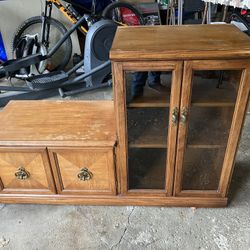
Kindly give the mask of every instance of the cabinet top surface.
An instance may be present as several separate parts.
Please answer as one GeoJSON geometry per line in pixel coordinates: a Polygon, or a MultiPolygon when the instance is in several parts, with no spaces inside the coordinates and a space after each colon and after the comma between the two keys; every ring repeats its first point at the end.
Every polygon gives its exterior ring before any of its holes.
{"type": "Polygon", "coordinates": [[[168,26],[148,26],[126,27],[119,27],[116,34],[110,53],[111,60],[116,61],[127,61],[150,60],[154,59],[161,60],[209,59],[224,58],[250,58],[250,38],[233,25],[194,25],[172,26],[168,26]]]}
{"type": "Polygon", "coordinates": [[[11,101],[0,113],[0,145],[27,145],[66,146],[114,146],[116,139],[114,113],[114,105],[112,101],[11,101]]]}

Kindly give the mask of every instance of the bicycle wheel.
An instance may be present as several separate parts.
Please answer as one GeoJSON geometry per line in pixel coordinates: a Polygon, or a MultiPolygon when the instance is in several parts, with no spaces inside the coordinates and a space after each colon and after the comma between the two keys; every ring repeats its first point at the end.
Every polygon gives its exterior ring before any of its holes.
{"type": "MultiPolygon", "coordinates": [[[[33,35],[38,34],[38,40],[42,49],[48,52],[48,50],[54,46],[61,38],[67,31],[64,25],[58,21],[52,18],[45,20],[50,25],[49,34],[49,41],[42,43],[41,40],[42,18],[41,16],[36,16],[28,19],[23,23],[19,27],[14,35],[12,46],[12,51],[13,53],[21,37],[28,34],[33,35]]],[[[72,51],[72,42],[69,36],[62,45],[51,58],[49,58],[47,62],[47,66],[46,66],[49,71],[61,70],[65,68],[69,61],[71,57],[72,51]]]]}
{"type": "Polygon", "coordinates": [[[114,2],[107,6],[104,10],[102,14],[104,18],[110,19],[119,24],[122,25],[134,26],[135,25],[143,25],[145,24],[143,16],[139,11],[139,10],[134,7],[130,4],[128,3],[118,2],[114,2]]]}

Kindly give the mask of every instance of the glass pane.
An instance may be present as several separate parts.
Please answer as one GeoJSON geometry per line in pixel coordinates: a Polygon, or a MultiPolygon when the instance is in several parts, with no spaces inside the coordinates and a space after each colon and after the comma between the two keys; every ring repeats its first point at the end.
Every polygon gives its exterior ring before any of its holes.
{"type": "Polygon", "coordinates": [[[211,148],[210,149],[204,148],[189,148],[189,146],[186,150],[184,162],[184,168],[182,188],[184,190],[216,190],[218,187],[219,180],[221,172],[221,167],[223,162],[223,158],[225,149],[211,148]]]}
{"type": "Polygon", "coordinates": [[[201,105],[203,106],[216,104],[219,105],[234,105],[237,95],[238,88],[240,83],[241,71],[238,70],[234,71],[225,70],[225,71],[220,70],[220,71],[211,70],[209,71],[195,71],[193,75],[192,101],[192,105],[201,105]]]}
{"type": "Polygon", "coordinates": [[[170,98],[171,76],[172,76],[171,72],[126,72],[126,91],[127,103],[128,107],[137,107],[135,108],[144,107],[165,107],[169,105],[170,98]]]}
{"type": "Polygon", "coordinates": [[[128,130],[128,141],[130,147],[158,147],[163,148],[167,146],[168,117],[169,112],[169,108],[142,108],[138,109],[132,108],[127,110],[128,130]]]}
{"type": "Polygon", "coordinates": [[[191,106],[188,113],[189,119],[188,118],[187,143],[184,156],[183,169],[182,190],[217,190],[221,173],[222,167],[233,115],[241,75],[241,71],[195,71],[193,75],[193,81],[191,101],[191,106]]]}
{"type": "Polygon", "coordinates": [[[129,189],[165,189],[165,177],[166,155],[166,149],[140,148],[129,148],[128,155],[129,155],[128,159],[129,167],[129,189]]]}
{"type": "Polygon", "coordinates": [[[171,72],[165,72],[160,74],[159,72],[126,72],[126,79],[127,107],[127,124],[128,146],[128,181],[129,189],[165,189],[166,166],[167,156],[167,140],[168,134],[169,112],[170,91],[171,83],[171,72]]]}

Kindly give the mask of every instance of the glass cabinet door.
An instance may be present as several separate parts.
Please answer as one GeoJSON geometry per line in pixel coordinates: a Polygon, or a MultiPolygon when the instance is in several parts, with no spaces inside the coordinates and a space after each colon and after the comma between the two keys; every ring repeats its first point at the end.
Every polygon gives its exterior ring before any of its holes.
{"type": "MultiPolygon", "coordinates": [[[[244,70],[239,62],[238,63],[213,61],[214,62],[198,61],[185,63],[180,111],[180,118],[178,136],[178,143],[176,164],[175,195],[184,196],[197,195],[207,193],[207,195],[216,196],[221,195],[219,191],[220,184],[223,180],[222,172],[225,164],[224,163],[227,148],[231,146],[228,142],[240,85],[244,83],[244,70]]],[[[237,145],[237,138],[235,138],[236,142],[237,145]]]]}
{"type": "Polygon", "coordinates": [[[124,161],[126,165],[124,175],[122,178],[122,193],[131,194],[139,193],[149,195],[160,194],[164,196],[172,194],[173,175],[177,129],[178,115],[178,109],[180,94],[182,63],[153,62],[151,63],[142,62],[141,65],[137,64],[133,67],[131,63],[123,66],[123,87],[124,103],[121,103],[123,98],[115,101],[121,104],[124,108],[125,126],[124,130],[120,127],[124,134],[124,145],[121,145],[126,153],[124,161]]]}

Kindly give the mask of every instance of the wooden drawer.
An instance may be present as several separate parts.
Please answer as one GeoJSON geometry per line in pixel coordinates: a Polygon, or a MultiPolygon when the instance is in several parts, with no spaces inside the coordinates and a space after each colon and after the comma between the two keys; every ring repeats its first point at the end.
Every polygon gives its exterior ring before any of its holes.
{"type": "Polygon", "coordinates": [[[72,195],[98,194],[99,195],[115,195],[116,193],[114,162],[113,148],[94,148],[49,148],[49,153],[56,183],[57,190],[59,194],[72,195]]]}
{"type": "Polygon", "coordinates": [[[0,150],[0,194],[22,194],[50,194],[55,193],[55,188],[51,170],[48,157],[47,152],[45,148],[6,148],[1,147],[0,150]]]}

